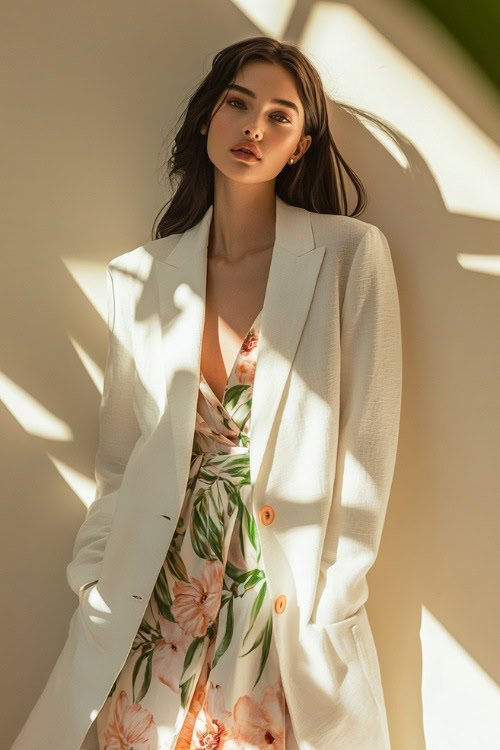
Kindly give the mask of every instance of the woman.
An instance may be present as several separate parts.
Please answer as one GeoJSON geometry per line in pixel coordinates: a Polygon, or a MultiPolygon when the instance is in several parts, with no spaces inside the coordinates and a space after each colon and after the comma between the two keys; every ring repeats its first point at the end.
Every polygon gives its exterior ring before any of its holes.
{"type": "Polygon", "coordinates": [[[247,750],[271,746],[285,750],[390,749],[377,653],[364,605],[368,595],[366,574],[376,558],[395,464],[401,397],[401,349],[398,295],[388,243],[379,228],[346,214],[344,182],[338,170],[344,203],[341,207],[335,167],[342,161],[362,200],[362,186],[337,151],[329,130],[325,96],[317,73],[299,49],[262,36],[236,43],[216,54],[212,69],[192,97],[175,142],[171,172],[181,179],[153,240],[112,260],[108,268],[110,343],[100,415],[100,442],[96,462],[97,495],[77,536],[67,581],[80,598],[66,643],[46,687],[14,745],[14,750],[98,748],[201,749],[247,750]]]}

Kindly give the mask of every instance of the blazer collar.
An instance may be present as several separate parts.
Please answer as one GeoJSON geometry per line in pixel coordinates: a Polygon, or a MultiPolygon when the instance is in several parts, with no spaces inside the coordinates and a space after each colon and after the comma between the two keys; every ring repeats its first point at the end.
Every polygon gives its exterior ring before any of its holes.
{"type": "MultiPolygon", "coordinates": [[[[276,195],[276,216],[275,239],[260,324],[259,347],[253,389],[250,440],[250,479],[253,486],[257,483],[274,422],[310,306],[326,246],[315,246],[309,211],[287,204],[276,195]]],[[[188,474],[194,433],[200,372],[201,350],[204,322],[207,268],[207,251],[213,208],[211,204],[200,221],[182,234],[172,250],[154,259],[158,289],[166,390],[165,411],[160,421],[167,420],[172,432],[179,485],[179,492],[183,491],[188,474]]]]}
{"type": "MultiPolygon", "coordinates": [[[[308,210],[289,205],[276,195],[275,245],[299,257],[316,248],[308,210]]],[[[185,231],[173,249],[163,261],[169,265],[179,269],[192,262],[194,256],[203,251],[206,255],[213,212],[213,204],[211,204],[198,224],[185,231]]]]}

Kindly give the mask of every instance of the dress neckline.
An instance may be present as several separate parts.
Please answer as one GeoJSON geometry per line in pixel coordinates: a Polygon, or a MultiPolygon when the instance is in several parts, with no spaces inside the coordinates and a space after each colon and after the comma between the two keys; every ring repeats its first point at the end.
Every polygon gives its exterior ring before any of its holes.
{"type": "Polygon", "coordinates": [[[250,332],[255,326],[262,312],[263,308],[262,308],[257,315],[244,337],[225,383],[223,392],[222,403],[214,392],[205,377],[200,366],[200,377],[209,389],[211,393],[221,406],[224,406],[225,398],[229,382],[236,367],[241,357],[243,346],[250,332]]]}

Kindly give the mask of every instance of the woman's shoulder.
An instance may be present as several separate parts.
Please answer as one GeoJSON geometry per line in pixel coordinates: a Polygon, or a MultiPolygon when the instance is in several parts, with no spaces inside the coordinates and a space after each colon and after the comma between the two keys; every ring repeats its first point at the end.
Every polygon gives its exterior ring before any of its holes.
{"type": "Polygon", "coordinates": [[[317,245],[325,245],[329,250],[339,254],[347,259],[354,254],[364,240],[371,240],[371,244],[385,245],[387,241],[381,229],[374,224],[355,217],[343,215],[309,212],[315,239],[317,245]]]}
{"type": "MultiPolygon", "coordinates": [[[[356,217],[308,211],[315,240],[317,246],[325,245],[328,250],[341,255],[347,259],[355,253],[365,237],[373,240],[372,244],[388,244],[385,236],[378,226],[356,217]]],[[[143,244],[114,257],[108,262],[108,268],[135,278],[140,281],[145,281],[150,274],[152,263],[156,260],[164,263],[182,237],[182,233],[177,233],[161,238],[148,240],[143,244]]]]}
{"type": "Polygon", "coordinates": [[[173,234],[166,237],[146,241],[145,243],[112,258],[108,264],[108,269],[133,274],[138,278],[143,279],[147,276],[154,260],[165,261],[168,256],[179,240],[182,234],[173,234]]]}

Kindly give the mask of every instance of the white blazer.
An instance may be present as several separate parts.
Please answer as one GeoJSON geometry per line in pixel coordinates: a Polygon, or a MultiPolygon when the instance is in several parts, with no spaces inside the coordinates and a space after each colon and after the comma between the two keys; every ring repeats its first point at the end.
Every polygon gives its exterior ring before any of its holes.
{"type": "MultiPolygon", "coordinates": [[[[377,556],[395,464],[400,419],[402,362],[399,300],[389,245],[379,228],[352,217],[316,213],[288,205],[276,196],[276,234],[262,314],[253,393],[250,465],[254,517],[260,533],[264,568],[272,601],[286,597],[284,611],[273,609],[273,630],[285,693],[299,750],[391,750],[376,647],[365,607],[368,594],[366,575],[377,556]],[[258,511],[265,505],[273,506],[274,522],[263,525],[258,511]]],[[[198,224],[185,232],[149,242],[112,260],[107,267],[110,341],[100,413],[100,439],[96,462],[97,493],[78,534],[66,578],[80,600],[69,624],[68,637],[44,689],[11,750],[78,750],[126,659],[167,552],[184,498],[195,426],[205,303],[208,240],[213,210],[212,204],[198,224]]]]}

